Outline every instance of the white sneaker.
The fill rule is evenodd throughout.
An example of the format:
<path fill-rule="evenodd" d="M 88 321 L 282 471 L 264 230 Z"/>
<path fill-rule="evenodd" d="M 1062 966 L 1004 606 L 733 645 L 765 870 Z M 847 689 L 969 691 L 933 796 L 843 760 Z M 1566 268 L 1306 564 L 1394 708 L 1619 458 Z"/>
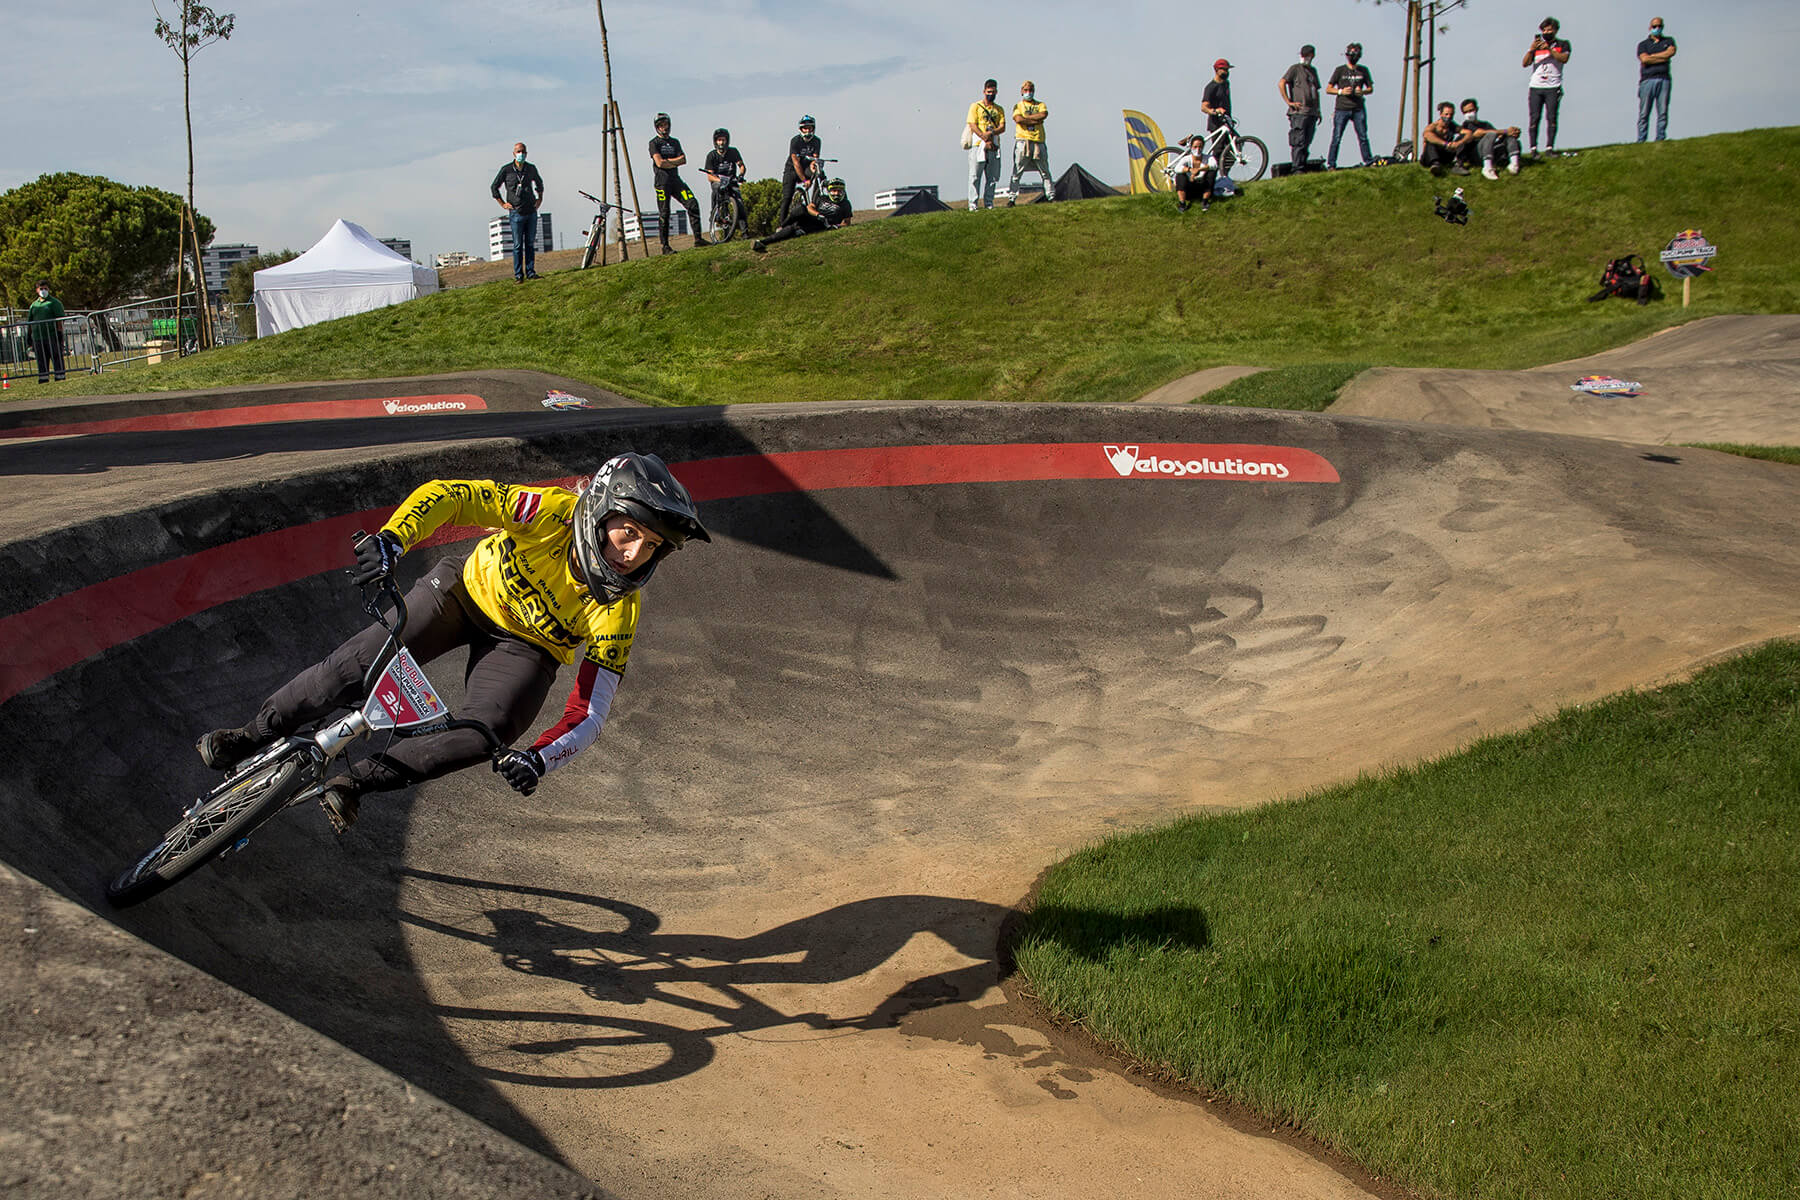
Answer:
<path fill-rule="evenodd" d="M 1519 174 L 1521 163 L 1520 157 L 1516 154 L 1510 157 L 1508 168 L 1508 173 L 1514 175 Z"/>
<path fill-rule="evenodd" d="M 1499 177 L 1492 163 L 1486 163 L 1482 169 L 1482 174 L 1485 179 L 1497 181 Z"/>

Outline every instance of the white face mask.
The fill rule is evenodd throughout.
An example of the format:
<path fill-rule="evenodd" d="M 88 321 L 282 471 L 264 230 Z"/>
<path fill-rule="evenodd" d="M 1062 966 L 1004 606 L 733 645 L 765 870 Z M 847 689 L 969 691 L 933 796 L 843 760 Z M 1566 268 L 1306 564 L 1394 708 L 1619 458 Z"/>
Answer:
<path fill-rule="evenodd" d="M 50 291 L 46 288 L 39 288 L 37 291 L 37 295 L 41 298 L 48 298 Z"/>

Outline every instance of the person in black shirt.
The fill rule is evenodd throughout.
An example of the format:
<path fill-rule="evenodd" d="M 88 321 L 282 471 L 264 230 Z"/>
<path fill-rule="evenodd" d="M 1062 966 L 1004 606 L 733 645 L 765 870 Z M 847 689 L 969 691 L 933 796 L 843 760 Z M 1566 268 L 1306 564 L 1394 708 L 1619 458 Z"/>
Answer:
<path fill-rule="evenodd" d="M 1477 100 L 1472 97 L 1461 101 L 1461 128 L 1468 137 L 1458 159 L 1466 165 L 1481 164 L 1483 176 L 1490 180 L 1498 180 L 1498 167 L 1503 157 L 1506 161 L 1509 174 L 1518 174 L 1520 169 L 1520 127 L 1497 128 L 1479 117 Z"/>
<path fill-rule="evenodd" d="M 1346 125 L 1354 126 L 1365 167 L 1373 164 L 1373 157 L 1367 135 L 1367 118 L 1364 97 L 1373 91 L 1372 77 L 1367 68 L 1361 66 L 1362 47 L 1360 43 L 1350 43 L 1345 50 L 1346 64 L 1335 69 L 1325 90 L 1336 97 L 1333 130 L 1327 158 L 1328 169 L 1337 170 L 1338 151 Z"/>
<path fill-rule="evenodd" d="M 731 145 L 729 130 L 722 127 L 715 130 L 713 137 L 714 149 L 708 153 L 703 169 L 712 186 L 712 208 L 717 212 L 719 185 L 726 180 L 742 181 L 746 173 L 746 166 L 737 148 Z M 741 204 L 736 219 L 740 225 L 745 225 Z"/>
<path fill-rule="evenodd" d="M 810 161 L 822 154 L 821 140 L 815 135 L 816 122 L 811 114 L 805 114 L 798 121 L 798 134 L 791 139 L 788 155 L 783 167 L 782 184 L 782 199 L 776 222 L 777 227 L 787 225 L 790 208 L 796 190 L 811 180 L 813 168 Z"/>
<path fill-rule="evenodd" d="M 537 234 L 537 217 L 544 193 L 544 184 L 536 167 L 526 160 L 526 144 L 519 142 L 513 146 L 513 159 L 502 167 L 491 184 L 491 193 L 502 208 L 508 211 L 512 238 L 515 281 L 538 278 L 535 268 L 535 245 Z"/>
<path fill-rule="evenodd" d="M 1290 124 L 1289 137 L 1291 167 L 1297 172 L 1304 170 L 1310 156 L 1310 149 L 1320 121 L 1320 80 L 1312 62 L 1316 52 L 1314 45 L 1306 44 L 1300 48 L 1300 61 L 1289 68 L 1278 83 L 1278 91 L 1287 107 Z"/>
<path fill-rule="evenodd" d="M 1213 80 L 1207 83 L 1203 90 L 1201 108 L 1208 118 L 1207 132 L 1211 132 L 1226 124 L 1231 112 L 1229 72 L 1232 65 L 1223 57 L 1213 63 L 1215 72 Z"/>
<path fill-rule="evenodd" d="M 1672 86 L 1670 61 L 1677 52 L 1676 41 L 1664 35 L 1664 23 L 1662 17 L 1653 17 L 1649 27 L 1649 36 L 1638 44 L 1637 56 L 1640 63 L 1639 108 L 1636 141 L 1641 143 L 1646 141 L 1652 107 L 1657 110 L 1656 141 L 1665 140 L 1667 135 L 1668 107 Z"/>
<path fill-rule="evenodd" d="M 670 135 L 671 119 L 667 113 L 657 113 L 654 122 L 656 136 L 650 140 L 649 147 L 654 169 L 654 180 L 660 224 L 661 248 L 665 254 L 675 252 L 669 241 L 670 219 L 670 197 L 674 198 L 688 211 L 696 248 L 710 244 L 701 234 L 701 221 L 697 199 L 679 175 L 678 168 L 686 163 L 686 157 L 679 141 Z"/>
<path fill-rule="evenodd" d="M 833 178 L 827 183 L 825 193 L 816 203 L 809 204 L 790 221 L 765 238 L 753 242 L 753 251 L 764 253 L 770 244 L 811 233 L 821 232 L 849 224 L 854 210 L 848 198 L 844 181 L 840 178 Z"/>

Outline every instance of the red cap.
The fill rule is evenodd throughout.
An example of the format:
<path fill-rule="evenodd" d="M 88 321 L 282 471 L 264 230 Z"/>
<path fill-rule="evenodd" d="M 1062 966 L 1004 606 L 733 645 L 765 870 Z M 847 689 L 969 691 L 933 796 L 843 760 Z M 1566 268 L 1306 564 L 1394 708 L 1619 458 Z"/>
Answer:
<path fill-rule="evenodd" d="M 1215 71 L 1222 68 L 1230 68 L 1233 64 L 1223 58 L 1215 61 L 1214 66 Z"/>

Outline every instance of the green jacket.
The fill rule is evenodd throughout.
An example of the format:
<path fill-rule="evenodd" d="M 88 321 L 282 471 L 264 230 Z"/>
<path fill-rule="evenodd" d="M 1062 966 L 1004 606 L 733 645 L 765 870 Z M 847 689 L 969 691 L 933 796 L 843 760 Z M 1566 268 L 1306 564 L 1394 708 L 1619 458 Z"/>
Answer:
<path fill-rule="evenodd" d="M 54 323 L 64 318 L 65 310 L 59 299 L 53 295 L 46 298 L 37 300 L 30 305 L 27 315 L 31 335 L 34 340 L 47 339 L 58 326 Z"/>

